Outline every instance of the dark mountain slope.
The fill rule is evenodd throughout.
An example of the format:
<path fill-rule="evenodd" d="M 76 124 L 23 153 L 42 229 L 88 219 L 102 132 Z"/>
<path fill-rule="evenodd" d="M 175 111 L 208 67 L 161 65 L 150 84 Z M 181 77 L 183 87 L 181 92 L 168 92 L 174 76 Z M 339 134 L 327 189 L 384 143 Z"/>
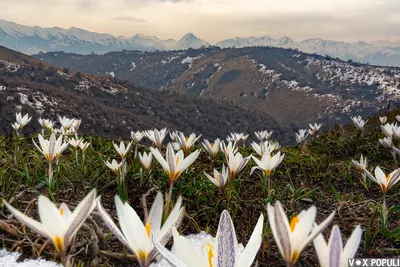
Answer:
<path fill-rule="evenodd" d="M 198 99 L 193 99 L 173 93 L 163 93 L 140 88 L 128 82 L 124 82 L 107 77 L 85 74 L 58 69 L 35 59 L 5 48 L 0 47 L 0 116 L 0 132 L 5 133 L 10 133 L 14 112 L 21 110 L 34 115 L 35 119 L 30 123 L 25 131 L 30 132 L 39 128 L 38 124 L 35 120 L 39 117 L 55 119 L 57 114 L 77 117 L 83 119 L 83 130 L 87 133 L 92 133 L 108 136 L 128 136 L 131 130 L 166 127 L 183 131 L 187 133 L 194 132 L 204 134 L 204 138 L 224 137 L 232 131 L 252 132 L 257 130 L 266 129 L 274 130 L 278 139 L 287 143 L 291 134 L 290 128 L 281 125 L 265 113 L 239 108 L 229 103 Z"/>

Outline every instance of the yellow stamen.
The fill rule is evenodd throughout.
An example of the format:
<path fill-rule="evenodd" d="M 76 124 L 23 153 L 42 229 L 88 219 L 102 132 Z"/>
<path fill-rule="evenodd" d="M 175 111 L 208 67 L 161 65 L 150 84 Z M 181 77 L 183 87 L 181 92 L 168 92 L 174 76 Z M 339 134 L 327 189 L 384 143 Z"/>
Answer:
<path fill-rule="evenodd" d="M 146 252 L 142 250 L 140 250 L 137 255 L 139 261 L 145 261 L 147 260 L 147 256 L 148 256 L 147 252 Z"/>
<path fill-rule="evenodd" d="M 207 243 L 208 249 L 208 259 L 209 267 L 213 267 L 213 255 L 214 257 L 213 249 L 212 245 L 209 243 Z"/>
<path fill-rule="evenodd" d="M 386 193 L 387 189 L 386 185 L 385 184 L 381 184 L 381 188 L 383 193 Z"/>
<path fill-rule="evenodd" d="M 186 142 L 187 143 L 189 139 L 189 137 L 187 137 L 185 138 Z"/>
<path fill-rule="evenodd" d="M 293 232 L 295 229 L 296 225 L 299 221 L 298 216 L 296 216 L 292 218 L 290 225 L 291 232 Z"/>
<path fill-rule="evenodd" d="M 299 257 L 299 252 L 295 251 L 294 251 L 291 258 L 290 262 L 293 264 L 295 264 L 297 261 Z"/>
<path fill-rule="evenodd" d="M 64 211 L 64 209 L 62 208 L 59 209 L 60 215 L 63 215 Z"/>
<path fill-rule="evenodd" d="M 53 240 L 53 242 L 57 251 L 59 252 L 64 251 L 64 241 L 62 237 L 55 237 Z"/>
<path fill-rule="evenodd" d="M 176 165 L 178 165 L 179 159 L 179 157 L 176 157 Z"/>
<path fill-rule="evenodd" d="M 146 224 L 145 226 L 148 237 L 150 238 L 151 228 L 151 224 L 150 219 Z"/>
<path fill-rule="evenodd" d="M 218 175 L 215 175 L 215 179 L 217 182 L 218 184 L 219 182 L 220 174 L 216 174 Z"/>
<path fill-rule="evenodd" d="M 214 148 L 214 143 L 210 143 L 211 150 L 212 149 Z"/>
<path fill-rule="evenodd" d="M 391 176 L 389 173 L 386 178 L 386 182 L 388 183 L 390 181 L 391 177 Z"/>

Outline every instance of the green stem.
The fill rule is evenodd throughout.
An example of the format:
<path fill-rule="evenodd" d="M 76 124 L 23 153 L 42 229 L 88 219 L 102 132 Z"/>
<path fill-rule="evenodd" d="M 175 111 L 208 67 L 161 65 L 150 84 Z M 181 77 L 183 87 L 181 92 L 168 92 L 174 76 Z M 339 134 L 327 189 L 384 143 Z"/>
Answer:
<path fill-rule="evenodd" d="M 53 162 L 49 161 L 48 172 L 48 184 L 49 190 L 52 190 L 53 188 L 53 176 L 52 163 Z"/>
<path fill-rule="evenodd" d="M 80 165 L 79 164 L 78 155 L 78 151 L 76 148 L 75 152 L 75 156 L 76 166 Z"/>
<path fill-rule="evenodd" d="M 174 183 L 172 180 L 170 183 L 169 193 L 167 195 L 166 200 L 165 211 L 164 215 L 166 216 L 165 219 L 169 213 L 170 205 L 172 197 L 172 194 Z"/>

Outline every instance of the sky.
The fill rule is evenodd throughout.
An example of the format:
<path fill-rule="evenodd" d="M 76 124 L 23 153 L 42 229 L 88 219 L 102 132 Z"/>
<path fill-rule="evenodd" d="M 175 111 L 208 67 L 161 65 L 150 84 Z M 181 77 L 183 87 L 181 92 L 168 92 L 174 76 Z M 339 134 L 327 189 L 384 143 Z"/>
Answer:
<path fill-rule="evenodd" d="M 111 34 L 115 36 L 125 35 L 129 37 L 138 33 L 156 36 L 163 39 L 173 38 L 178 39 L 188 32 L 192 32 L 200 38 L 212 43 L 225 39 L 239 36 L 246 37 L 253 36 L 257 37 L 267 35 L 276 38 L 288 36 L 297 41 L 305 39 L 318 37 L 326 39 L 354 42 L 360 40 L 373 43 L 391 44 L 400 46 L 400 0 L 0 0 L 0 18 L 29 26 L 52 27 L 56 26 L 64 28 L 76 27 L 91 31 Z"/>

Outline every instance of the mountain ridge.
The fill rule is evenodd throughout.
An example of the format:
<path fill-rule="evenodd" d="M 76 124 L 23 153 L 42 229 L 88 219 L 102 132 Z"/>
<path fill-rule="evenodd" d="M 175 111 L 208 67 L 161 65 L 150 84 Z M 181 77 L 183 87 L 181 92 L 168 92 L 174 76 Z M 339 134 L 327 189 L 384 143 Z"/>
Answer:
<path fill-rule="evenodd" d="M 88 31 L 74 27 L 67 29 L 63 29 L 58 27 L 48 28 L 44 28 L 37 26 L 32 27 L 20 25 L 10 21 L 0 20 L 0 45 L 28 54 L 35 54 L 41 52 L 61 51 L 82 54 L 96 53 L 101 54 L 112 51 L 131 50 L 147 51 L 164 50 L 184 50 L 190 48 L 196 49 L 204 46 L 209 47 L 211 44 L 197 37 L 190 32 L 178 40 L 171 39 L 163 40 L 153 36 L 138 34 L 131 37 L 121 36 L 117 37 L 104 33 L 97 33 Z M 238 37 L 227 39 L 218 42 L 213 46 L 218 46 L 222 48 L 234 47 L 239 48 L 253 46 L 269 46 L 296 49 L 304 52 L 337 57 L 343 60 L 351 60 L 363 63 L 378 65 L 400 66 L 400 47 L 383 47 L 370 44 L 362 41 L 351 43 L 340 41 L 326 40 L 319 38 L 310 38 L 297 42 L 286 36 L 278 39 L 265 35 L 260 37 Z"/>
<path fill-rule="evenodd" d="M 371 115 L 389 106 L 393 107 L 400 104 L 400 68 L 375 66 L 338 60 L 331 57 L 305 53 L 296 50 L 271 47 L 219 48 L 215 46 L 201 49 L 192 49 L 180 51 L 168 51 L 148 52 L 132 51 L 112 52 L 102 55 L 84 55 L 56 52 L 34 55 L 39 59 L 62 68 L 67 68 L 100 75 L 112 75 L 119 79 L 127 80 L 149 89 L 172 92 L 202 99 L 228 101 L 251 110 L 258 110 L 274 117 L 277 121 L 294 129 L 307 128 L 309 123 L 320 122 L 330 127 L 337 123 L 348 123 L 352 115 Z"/>

